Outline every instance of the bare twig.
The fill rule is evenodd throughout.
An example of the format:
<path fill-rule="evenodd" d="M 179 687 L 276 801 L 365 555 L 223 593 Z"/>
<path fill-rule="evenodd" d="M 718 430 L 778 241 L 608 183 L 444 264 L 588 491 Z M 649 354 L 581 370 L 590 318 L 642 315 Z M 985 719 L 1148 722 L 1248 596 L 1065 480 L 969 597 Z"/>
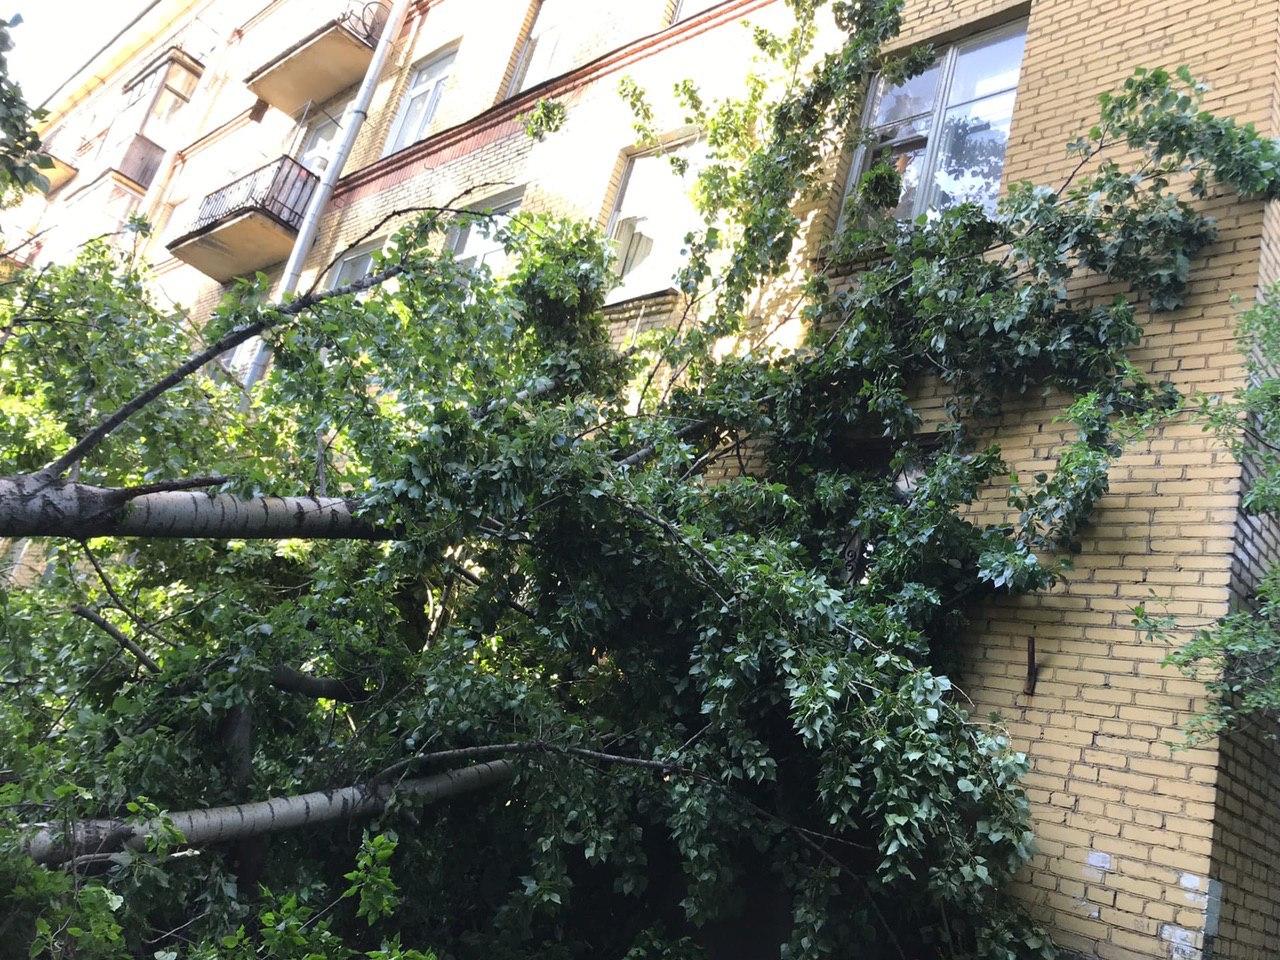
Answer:
<path fill-rule="evenodd" d="M 176 644 L 159 634 L 152 625 L 135 612 L 127 605 L 114 587 L 102 566 L 85 540 L 80 540 L 81 546 L 104 588 L 116 606 L 132 620 L 137 627 L 168 646 L 176 647 Z"/>

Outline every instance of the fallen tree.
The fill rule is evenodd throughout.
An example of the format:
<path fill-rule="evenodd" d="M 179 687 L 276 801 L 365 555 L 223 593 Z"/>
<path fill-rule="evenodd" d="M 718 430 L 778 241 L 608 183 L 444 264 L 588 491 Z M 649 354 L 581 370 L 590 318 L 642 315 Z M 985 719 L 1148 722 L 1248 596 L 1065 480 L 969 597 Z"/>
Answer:
<path fill-rule="evenodd" d="M 23 851 L 39 864 L 57 865 L 83 856 L 98 857 L 125 850 L 145 850 L 147 842 L 168 831 L 177 831 L 182 845 L 201 846 L 373 815 L 383 809 L 392 793 L 419 804 L 443 800 L 498 784 L 512 777 L 512 765 L 501 760 L 378 786 L 356 785 L 215 808 L 171 812 L 156 820 L 132 823 L 118 818 L 72 822 L 69 831 L 53 825 L 43 826 L 23 841 Z"/>
<path fill-rule="evenodd" d="M 345 498 L 301 496 L 244 498 L 235 495 L 173 490 L 142 492 L 52 479 L 39 474 L 0 479 L 0 537 L 64 537 L 83 539 L 108 536 L 162 538 L 229 538 L 388 539 L 391 534 L 356 516 L 357 501 Z"/>
<path fill-rule="evenodd" d="M 1006 892 L 1032 851 L 1020 757 L 997 730 L 971 721 L 945 670 L 983 601 L 1044 590 L 1056 580 L 1055 550 L 1077 547 L 1123 442 L 1159 424 L 1177 398 L 1128 361 L 1144 311 L 1176 307 L 1214 231 L 1196 192 L 1280 196 L 1275 143 L 1202 110 L 1190 79 L 1143 71 L 1105 102 L 1097 129 L 1074 145 L 1080 166 L 1063 184 L 1011 184 L 997 207 L 965 203 L 914 224 L 892 218 L 902 184 L 890 162 L 872 162 L 850 198 L 844 230 L 795 291 L 779 290 L 804 234 L 794 209 L 827 185 L 832 149 L 854 124 L 872 72 L 903 78 L 924 69 L 926 55 L 879 56 L 899 25 L 897 3 L 830 4 L 843 36 L 838 49 L 818 57 L 809 26 L 824 4 L 794 3 L 798 31 L 778 40 L 780 97 L 685 106 L 715 146 L 699 190 L 705 220 L 678 280 L 691 305 L 676 325 L 617 351 L 602 304 L 612 281 L 609 250 L 592 227 L 529 215 L 493 230 L 511 258 L 508 274 L 468 270 L 438 248 L 449 219 L 430 211 L 392 237 L 367 282 L 274 305 L 252 281 L 239 285 L 192 345 L 190 324 L 150 303 L 144 267 L 106 246 L 4 288 L 0 364 L 0 536 L 44 536 L 42 577 L 4 597 L 0 765 L 5 771 L 0 895 L 26 952 L 194 950 L 196 956 L 250 957 L 257 935 L 284 959 L 364 953 L 395 936 L 463 958 L 697 957 L 725 950 L 726 928 L 795 958 L 1046 957 L 1053 949 Z M 998 452 L 974 439 L 1009 396 L 1053 393 L 1080 430 L 1057 451 L 1057 469 L 1010 493 L 1007 522 L 981 523 L 967 509 L 1008 477 Z M 472 785 L 517 777 L 513 791 L 475 790 L 424 825 L 383 788 L 440 754 L 489 760 Z M 271 836 L 271 842 L 199 859 L 122 858 L 87 878 L 76 860 L 106 843 L 141 843 L 166 821 L 121 827 L 145 796 L 191 841 Z M 255 334 L 271 339 L 275 366 L 249 406 L 216 357 Z M 754 320 L 761 290 L 812 325 L 802 350 L 781 350 Z M 925 435 L 912 391 L 937 377 L 955 398 Z M 1075 293 L 1097 274 L 1125 295 L 1102 305 Z M 111 606 L 128 616 L 113 632 L 74 612 Z M 31 822 L 72 823 L 71 833 L 29 841 Z M 358 842 L 335 816 L 368 814 L 370 836 Z M 299 784 L 363 783 L 313 800 Z M 302 816 L 306 836 L 269 830 Z"/>

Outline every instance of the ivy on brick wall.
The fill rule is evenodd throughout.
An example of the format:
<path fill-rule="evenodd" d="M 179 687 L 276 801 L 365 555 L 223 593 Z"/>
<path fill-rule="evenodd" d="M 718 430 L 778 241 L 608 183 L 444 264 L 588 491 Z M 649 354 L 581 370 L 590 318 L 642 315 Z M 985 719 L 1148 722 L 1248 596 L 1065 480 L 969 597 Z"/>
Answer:
<path fill-rule="evenodd" d="M 1209 694 L 1206 705 L 1187 725 L 1188 741 L 1195 743 L 1243 728 L 1273 739 L 1280 700 L 1280 569 L 1274 564 L 1274 518 L 1280 510 L 1280 379 L 1276 379 L 1280 350 L 1280 290 L 1272 286 L 1241 318 L 1239 344 L 1246 362 L 1246 384 L 1232 393 L 1194 397 L 1194 414 L 1206 429 L 1215 433 L 1243 466 L 1244 488 L 1241 500 L 1252 542 L 1235 560 L 1242 574 L 1242 595 L 1234 598 L 1232 612 L 1210 623 L 1189 622 L 1165 613 L 1167 597 L 1156 596 L 1135 610 L 1135 625 L 1150 638 L 1172 646 L 1164 662 L 1205 683 Z M 1187 641 L 1176 632 L 1190 628 L 1191 636 Z"/>
<path fill-rule="evenodd" d="M 828 194 L 872 73 L 907 77 L 925 68 L 928 52 L 881 58 L 899 28 L 900 3 L 791 0 L 795 29 L 754 35 L 768 64 L 735 101 L 709 104 L 691 84 L 680 95 L 711 149 L 696 190 L 706 224 L 691 236 L 679 282 L 691 305 L 675 325 L 618 350 L 602 306 L 612 282 L 611 251 L 592 227 L 529 214 L 495 225 L 483 213 L 462 215 L 505 244 L 511 271 L 468 270 L 439 246 L 456 213 L 432 210 L 399 231 L 356 287 L 271 304 L 263 277 L 240 285 L 194 343 L 183 317 L 149 301 L 144 264 L 96 242 L 73 263 L 22 276 L 0 293 L 0 534 L 36 533 L 43 573 L 0 605 L 0 954 L 88 958 L 485 958 L 1036 958 L 1055 950 L 1007 892 L 1034 847 L 1020 780 L 1028 764 L 993 723 L 972 716 L 950 675 L 984 601 L 1046 590 L 1070 561 L 1122 446 L 1180 408 L 1178 396 L 1127 361 L 1146 312 L 1177 308 L 1215 231 L 1194 200 L 1209 193 L 1280 196 L 1274 143 L 1200 108 L 1200 89 L 1185 72 L 1140 71 L 1102 101 L 1099 123 L 1069 147 L 1079 166 L 1062 184 L 1011 184 L 993 215 L 967 204 L 904 224 L 889 215 L 900 186 L 887 158 L 873 158 L 846 205 L 843 229 L 816 260 L 801 256 L 805 209 Z M 1076 426 L 1050 472 L 1012 482 L 1002 522 L 982 522 L 969 510 L 1009 478 L 998 449 L 975 441 L 1009 401 L 1036 395 Z M 299 830 L 249 829 L 247 808 L 206 814 L 218 831 L 198 834 L 193 810 L 357 785 L 344 818 L 324 819 L 319 797 L 296 802 Z M 237 381 L 210 358 L 259 332 L 272 342 L 276 363 L 245 413 Z M 164 539 L 161 525 L 209 508 L 198 538 Z M 1102 274 L 1124 292 L 1103 303 L 1082 295 L 1077 281 Z M 817 18 L 834 16 L 844 41 L 833 53 L 816 52 Z M 936 422 L 911 402 L 930 383 L 951 398 Z M 785 350 L 769 335 L 788 318 L 806 326 L 806 340 Z M 487 778 L 473 794 L 453 797 L 447 770 Z M 625 90 L 642 129 L 652 123 L 642 89 Z"/>

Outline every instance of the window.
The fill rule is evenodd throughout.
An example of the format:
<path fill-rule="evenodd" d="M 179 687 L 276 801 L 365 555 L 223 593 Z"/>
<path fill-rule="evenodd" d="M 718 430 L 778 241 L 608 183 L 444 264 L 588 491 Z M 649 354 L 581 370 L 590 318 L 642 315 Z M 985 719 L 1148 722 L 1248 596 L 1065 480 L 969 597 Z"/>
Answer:
<path fill-rule="evenodd" d="M 145 71 L 127 82 L 124 89 L 126 111 L 146 102 L 147 114 L 142 123 L 164 124 L 179 110 L 188 103 L 195 89 L 202 71 L 200 64 L 180 49 L 171 47 L 162 57 L 148 65 Z"/>
<path fill-rule="evenodd" d="M 473 209 L 477 212 L 486 211 L 492 215 L 490 222 L 476 221 L 452 230 L 447 243 L 459 264 L 468 270 L 475 270 L 485 265 L 492 273 L 501 273 L 506 265 L 506 251 L 496 235 L 499 229 L 507 223 L 520 206 L 523 188 L 496 196 Z"/>
<path fill-rule="evenodd" d="M 565 27 L 572 22 L 575 15 L 581 17 L 585 11 L 573 11 L 574 0 L 542 0 L 529 33 L 523 44 L 508 94 L 512 96 L 530 88 L 562 71 L 563 62 L 572 52 L 564 34 Z"/>
<path fill-rule="evenodd" d="M 723 0 L 677 0 L 670 22 L 674 24 L 706 11 L 725 1 Z"/>
<path fill-rule="evenodd" d="M 426 133 L 438 110 L 445 86 L 448 81 L 455 54 L 452 50 L 444 54 L 435 56 L 416 69 L 413 74 L 386 150 L 388 155 L 420 141 Z"/>
<path fill-rule="evenodd" d="M 935 63 L 921 75 L 888 89 L 880 78 L 875 80 L 865 119 L 873 139 L 850 174 L 850 186 L 874 159 L 886 154 L 902 178 L 902 193 L 894 214 L 902 220 L 969 201 L 983 207 L 989 214 L 994 212 L 1004 164 L 1025 40 L 1026 22 L 1022 21 L 945 48 Z"/>
<path fill-rule="evenodd" d="M 328 286 L 329 290 L 345 286 L 368 276 L 372 272 L 374 255 L 381 249 L 382 240 L 362 245 L 344 254 L 331 271 Z"/>
<path fill-rule="evenodd" d="M 617 258 L 615 269 L 620 284 L 608 296 L 608 302 L 613 303 L 671 288 L 686 235 L 702 222 L 692 199 L 692 189 L 705 154 L 705 144 L 701 141 L 687 141 L 672 147 L 635 156 L 630 160 L 609 226 L 609 233 Z M 686 162 L 682 173 L 672 164 L 673 156 Z"/>
<path fill-rule="evenodd" d="M 125 92 L 126 102 L 126 108 L 131 107 L 141 102 L 145 95 L 153 91 L 159 79 L 159 71 L 153 71 L 140 80 L 127 87 Z"/>
<path fill-rule="evenodd" d="M 335 114 L 323 113 L 310 124 L 304 137 L 298 153 L 298 159 L 310 172 L 320 175 L 327 169 L 332 153 L 333 144 L 341 128 L 340 119 L 344 111 L 339 109 Z"/>

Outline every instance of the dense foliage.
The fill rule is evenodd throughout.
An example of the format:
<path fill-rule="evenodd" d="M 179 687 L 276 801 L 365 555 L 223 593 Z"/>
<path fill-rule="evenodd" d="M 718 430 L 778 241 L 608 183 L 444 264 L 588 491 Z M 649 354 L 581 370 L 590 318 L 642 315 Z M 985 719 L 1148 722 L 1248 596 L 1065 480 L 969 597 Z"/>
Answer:
<path fill-rule="evenodd" d="M 1255 532 L 1256 556 L 1242 558 L 1241 569 L 1257 581 L 1245 584 L 1245 594 L 1229 614 L 1208 624 L 1188 623 L 1165 613 L 1167 597 L 1157 596 L 1136 610 L 1135 624 L 1149 636 L 1174 645 L 1165 662 L 1206 683 L 1210 695 L 1206 708 L 1188 725 L 1188 740 L 1201 741 L 1243 726 L 1260 725 L 1265 735 L 1274 738 L 1280 702 L 1280 570 L 1266 553 L 1274 541 L 1274 517 L 1280 510 L 1280 378 L 1280 291 L 1273 287 L 1241 317 L 1240 342 L 1248 373 L 1246 385 L 1230 394 L 1197 397 L 1196 413 L 1206 429 L 1216 432 L 1244 467 L 1245 485 L 1241 503 Z M 1178 644 L 1176 629 L 1193 627 L 1191 639 Z"/>
<path fill-rule="evenodd" d="M 21 17 L 15 16 L 7 21 L 0 19 L 0 201 L 15 200 L 24 190 L 47 188 L 47 180 L 39 170 L 51 167 L 51 160 L 40 152 L 40 139 L 31 126 L 33 120 L 41 118 L 40 112 L 31 110 L 20 87 L 9 77 L 5 55 L 13 46 L 9 30 L 21 23 Z"/>
<path fill-rule="evenodd" d="M 908 76 L 928 63 L 920 52 L 882 64 L 878 51 L 898 30 L 899 3 L 792 0 L 796 30 L 756 38 L 783 79 L 751 78 L 741 100 L 707 105 L 689 85 L 681 91 L 712 152 L 697 189 L 705 217 L 679 281 L 691 304 L 682 322 L 620 353 L 601 305 L 611 283 L 610 252 L 590 227 L 529 215 L 497 228 L 512 258 L 510 273 L 466 272 L 437 242 L 451 214 L 427 214 L 399 232 L 380 257 L 369 290 L 315 298 L 288 314 L 267 300 L 264 279 L 243 285 L 200 333 L 147 301 L 145 268 L 117 249 L 92 243 L 77 261 L 6 285 L 0 309 L 0 473 L 61 480 L 37 472 L 108 413 L 177 367 L 194 342 L 264 323 L 276 364 L 246 413 L 234 378 L 209 364 L 130 417 L 73 466 L 75 480 L 131 489 L 200 475 L 243 497 L 340 491 L 393 539 L 360 541 L 210 539 L 46 541 L 39 581 L 4 595 L 1 619 L 0 951 L 54 957 L 391 958 L 429 950 L 455 958 L 1046 957 L 1053 948 L 1003 892 L 1033 848 L 1019 779 L 1027 764 L 995 727 L 971 719 L 949 678 L 970 616 L 985 600 L 1048 588 L 1107 484 L 1107 465 L 1126 440 L 1172 410 L 1177 398 L 1127 362 L 1144 311 L 1175 308 L 1214 226 L 1191 202 L 1209 190 L 1280 196 L 1275 145 L 1202 109 L 1191 77 L 1142 70 L 1103 102 L 1099 125 L 1070 147 L 1081 163 L 1067 184 L 1011 184 L 994 217 L 969 204 L 908 224 L 888 217 L 899 187 L 888 161 L 872 162 L 849 202 L 843 228 L 820 263 L 800 262 L 803 204 L 830 191 L 832 157 L 846 146 L 871 72 Z M 154 830 L 146 847 L 37 864 L 25 853 L 30 824 L 109 816 L 156 821 L 158 813 L 401 777 L 495 755 L 511 759 L 511 782 L 433 807 L 400 797 L 376 817 L 187 850 L 173 830 Z M 1080 428 L 1053 472 L 1013 488 L 1007 523 L 977 523 L 966 510 L 1008 472 L 995 447 L 975 448 L 975 427 L 1033 390 L 1055 394 Z M 929 378 L 953 391 L 942 421 L 924 423 L 910 399 Z M 328 697 L 310 697 L 275 682 L 281 666 L 337 680 Z M 809 338 L 791 351 L 770 344 L 773 317 L 802 317 Z M 1104 304 L 1083 297 L 1075 281 L 1099 273 L 1128 291 Z M 813 51 L 816 17 L 834 16 L 844 40 L 834 53 Z M 642 130 L 650 122 L 643 91 L 626 89 Z"/>

